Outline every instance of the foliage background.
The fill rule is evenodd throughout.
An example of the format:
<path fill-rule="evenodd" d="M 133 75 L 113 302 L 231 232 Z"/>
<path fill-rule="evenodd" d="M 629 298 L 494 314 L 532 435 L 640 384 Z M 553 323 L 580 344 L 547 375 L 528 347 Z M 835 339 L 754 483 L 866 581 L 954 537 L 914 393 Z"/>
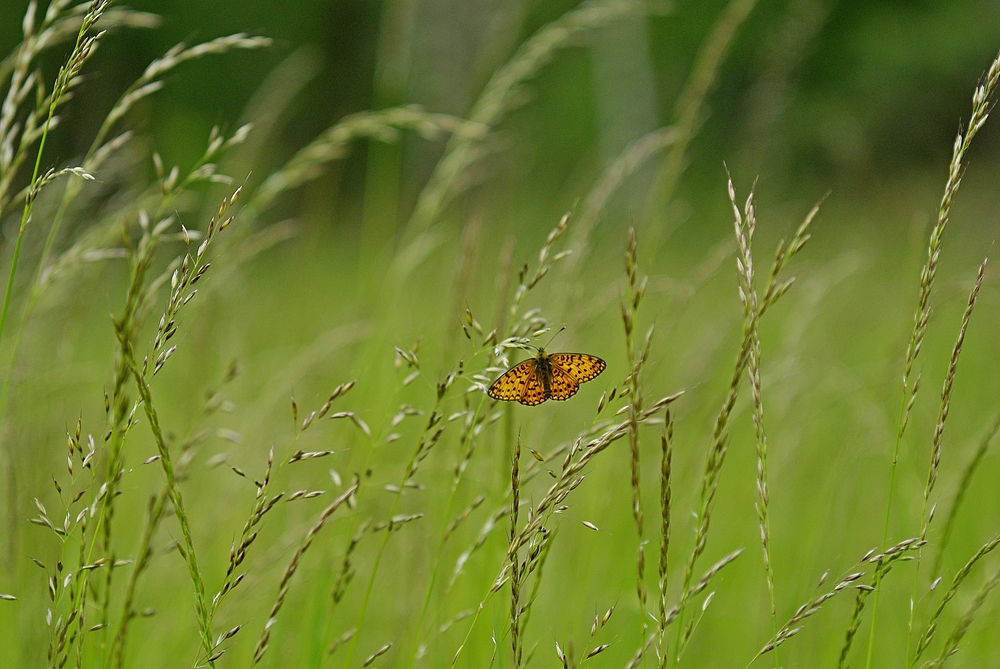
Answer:
<path fill-rule="evenodd" d="M 528 447 L 545 452 L 589 426 L 599 396 L 628 374 L 618 302 L 627 227 L 639 227 L 639 266 L 652 278 L 640 321 L 658 328 L 645 382 L 648 398 L 689 388 L 677 409 L 675 457 L 675 566 L 690 550 L 693 510 L 710 431 L 739 341 L 741 316 L 729 243 L 732 228 L 723 161 L 743 195 L 757 179 L 760 261 L 826 191 L 831 192 L 796 268 L 801 281 L 762 326 L 764 390 L 771 452 L 772 545 L 780 621 L 813 595 L 820 573 L 843 571 L 879 541 L 905 349 L 922 265 L 958 122 L 967 117 L 971 90 L 998 50 L 1000 1 L 838 3 L 831 0 L 760 0 L 739 32 L 719 72 L 676 196 L 665 210 L 646 209 L 658 161 L 629 179 L 603 212 L 577 286 L 555 271 L 527 298 L 557 326 L 571 325 L 554 347 L 585 350 L 607 358 L 610 369 L 567 404 L 510 408 L 509 423 Z M 233 411 L 209 423 L 238 441 L 214 438 L 201 447 L 185 491 L 207 580 L 217 585 L 254 494 L 247 482 L 208 462 L 220 454 L 247 472 L 261 471 L 269 446 L 287 450 L 294 431 L 288 399 L 312 411 L 338 382 L 359 379 L 347 402 L 383 440 L 400 402 L 430 410 L 434 384 L 461 359 L 476 360 L 459 327 L 466 307 L 491 329 L 504 244 L 511 240 L 515 267 L 533 260 L 559 216 L 579 205 L 608 164 L 633 140 L 674 120 L 674 105 L 705 37 L 727 2 L 677 2 L 667 15 L 630 18 L 587 33 L 573 48 L 561 50 L 520 93 L 524 102 L 495 130 L 495 150 L 469 175 L 475 183 L 440 218 L 441 239 L 402 285 L 386 280 L 415 202 L 445 146 L 408 133 L 400 143 L 356 142 L 349 155 L 266 213 L 267 223 L 294 218 L 296 233 L 223 275 L 184 322 L 183 343 L 156 392 L 165 423 L 177 439 L 195 428 L 202 395 L 236 359 L 242 372 L 225 392 Z M 143 136 L 130 167 L 138 183 L 153 179 L 152 149 L 184 171 L 198 159 L 213 125 L 235 130 L 264 93 L 301 84 L 284 105 L 262 110 L 273 126 L 252 158 L 235 158 L 232 173 L 253 187 L 324 129 L 349 113 L 405 103 L 464 117 L 489 78 L 531 34 L 575 5 L 556 0 L 221 1 L 135 2 L 130 7 L 163 17 L 157 28 L 116 31 L 105 38 L 45 155 L 46 164 L 69 165 L 84 152 L 111 104 L 150 61 L 175 44 L 244 31 L 274 38 L 270 49 L 227 54 L 182 66 L 126 122 Z M 120 312 L 128 271 L 113 261 L 89 269 L 43 303 L 15 360 L 6 340 L 1 362 L 16 371 L 4 414 L 0 590 L 19 597 L 0 606 L 0 665 L 28 667 L 45 662 L 44 577 L 27 557 L 51 562 L 58 548 L 49 533 L 25 522 L 35 497 L 55 507 L 50 475 L 63 470 L 65 432 L 82 416 L 85 431 L 99 434 L 115 339 L 106 314 Z M 621 441 L 592 468 L 561 522 L 526 639 L 537 667 L 556 663 L 552 640 L 584 646 L 594 614 L 617 605 L 609 649 L 591 662 L 623 667 L 639 643 L 627 448 Z M 328 469 L 348 474 L 371 464 L 370 495 L 317 539 L 273 636 L 268 666 L 329 666 L 344 662 L 343 649 L 326 658 L 323 642 L 354 624 L 378 541 L 364 540 L 355 559 L 358 576 L 332 617 L 326 614 L 330 589 L 347 542 L 363 517 L 383 518 L 392 500 L 380 487 L 395 480 L 420 426 L 405 421 L 401 440 L 375 447 L 349 424 L 326 425 L 298 447 L 336 450 L 329 462 L 283 474 L 282 489 L 333 489 Z M 994 118 L 979 136 L 951 219 L 922 366 L 925 384 L 904 442 L 890 540 L 915 534 L 941 383 L 974 271 L 996 237 L 1000 131 Z M 742 546 L 747 552 L 713 583 L 714 597 L 682 661 L 691 666 L 741 666 L 772 633 L 755 520 L 753 431 L 747 392 L 739 402 L 706 562 Z M 396 643 L 378 662 L 403 667 L 414 652 L 414 614 L 420 607 L 458 450 L 456 429 L 434 450 L 402 506 L 426 516 L 391 535 L 354 664 L 385 643 Z M 963 468 L 1000 407 L 998 283 L 990 269 L 969 333 L 955 385 L 942 474 L 942 508 L 949 506 Z M 132 666 L 171 667 L 194 656 L 197 637 L 183 561 L 165 553 L 142 583 L 141 605 L 156 614 L 139 620 L 128 650 Z M 284 504 L 269 518 L 240 601 L 225 613 L 226 626 L 248 625 L 219 666 L 247 665 L 287 559 L 325 499 Z M 509 486 L 510 443 L 501 421 L 485 432 L 455 506 L 488 496 L 444 552 L 447 574 Z M 1000 459 L 990 450 L 974 480 L 943 564 L 947 576 L 999 529 Z M 445 593 L 440 583 L 431 600 L 431 630 L 478 604 L 504 559 L 506 530 L 501 527 Z M 852 603 L 847 597 L 833 601 L 781 650 L 784 667 L 835 666 Z M 160 472 L 138 464 L 155 451 L 144 433 L 129 444 L 127 483 L 117 521 L 128 554 Z M 497 665 L 505 667 L 506 598 L 490 599 L 471 636 L 460 666 L 486 666 L 498 642 Z M 909 577 L 904 574 L 883 601 L 875 666 L 891 666 L 905 642 Z M 954 665 L 992 666 L 1000 662 L 996 604 L 986 605 Z M 643 431 L 643 489 L 652 536 L 658 482 L 658 427 Z M 423 666 L 446 666 L 468 630 L 469 620 L 431 636 Z M 402 388 L 392 346 L 407 348 L 420 337 L 424 379 Z M 0 17 L 0 54 L 13 50 L 27 2 L 5 0 Z M 5 269 L 18 220 L 3 220 Z M 65 55 L 57 50 L 44 65 L 52 77 Z M 649 226 L 671 231 L 652 246 Z M 561 310 L 566 289 L 583 295 Z M 203 228 L 196 209 L 179 216 Z"/>

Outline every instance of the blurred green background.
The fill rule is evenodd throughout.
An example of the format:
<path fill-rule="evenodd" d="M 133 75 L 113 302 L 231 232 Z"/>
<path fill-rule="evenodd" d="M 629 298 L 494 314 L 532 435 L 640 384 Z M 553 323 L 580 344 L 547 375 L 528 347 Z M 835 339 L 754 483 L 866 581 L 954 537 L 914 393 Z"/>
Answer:
<path fill-rule="evenodd" d="M 506 518 L 450 585 L 453 567 L 503 500 L 509 483 L 510 435 L 519 431 L 525 446 L 545 453 L 590 426 L 598 398 L 628 374 L 619 308 L 626 229 L 639 228 L 639 268 L 651 278 L 638 329 L 658 326 L 645 379 L 647 400 L 689 388 L 677 407 L 671 601 L 676 601 L 713 419 L 724 396 L 741 334 L 724 163 L 742 199 L 758 180 L 758 274 L 766 274 L 774 244 L 829 190 L 810 243 L 794 263 L 799 282 L 762 324 L 764 397 L 771 456 L 772 546 L 780 624 L 813 595 L 820 573 L 844 574 L 881 536 L 902 366 L 924 258 L 959 123 L 968 117 L 972 91 L 1000 47 L 1000 0 L 840 2 L 760 0 L 738 30 L 707 97 L 677 190 L 664 208 L 649 205 L 661 159 L 657 155 L 624 182 L 601 213 L 577 276 L 556 268 L 525 299 L 556 327 L 569 326 L 552 348 L 587 351 L 607 359 L 608 371 L 567 404 L 500 408 L 504 417 L 483 431 L 451 515 L 487 495 L 446 546 L 424 630 L 414 631 L 442 530 L 453 467 L 463 456 L 454 422 L 416 476 L 425 489 L 407 491 L 399 511 L 426 515 L 390 536 L 352 666 L 387 642 L 395 645 L 375 666 L 409 666 L 420 642 L 428 647 L 416 666 L 448 666 L 472 620 L 444 625 L 481 602 L 506 555 Z M 402 402 L 430 412 L 434 384 L 464 359 L 468 373 L 481 371 L 484 355 L 461 334 L 466 307 L 489 332 L 496 322 L 506 253 L 515 269 L 534 262 L 546 236 L 566 211 L 576 211 L 609 165 L 635 140 L 676 120 L 676 105 L 701 48 L 728 2 L 671 3 L 663 13 L 626 18 L 584 33 L 518 90 L 517 107 L 493 129 L 487 153 L 465 176 L 470 183 L 435 221 L 440 235 L 402 281 L 396 273 L 413 209 L 447 143 L 406 133 L 400 142 L 355 141 L 346 157 L 260 215 L 255 230 L 293 218 L 295 232 L 239 263 L 220 254 L 210 284 L 183 319 L 178 353 L 157 379 L 156 400 L 175 443 L 200 426 L 201 399 L 235 359 L 242 373 L 223 391 L 230 410 L 205 422 L 214 436 L 199 449 L 184 491 L 210 593 L 221 581 L 229 551 L 253 501 L 253 487 L 216 464 L 219 457 L 259 477 L 271 444 L 283 456 L 299 448 L 336 450 L 335 456 L 281 471 L 279 490 L 330 489 L 325 497 L 279 505 L 262 530 L 245 585 L 220 615 L 219 630 L 246 624 L 217 666 L 248 666 L 283 569 L 310 523 L 337 490 L 329 474 L 373 470 L 356 509 L 335 518 L 316 540 L 292 586 L 263 667 L 343 666 L 346 649 L 327 654 L 328 643 L 355 625 L 380 537 L 367 535 L 354 558 L 357 576 L 331 615 L 330 591 L 349 539 L 366 518 L 382 521 L 423 417 L 389 424 Z M 140 185 L 155 179 L 150 151 L 186 171 L 201 155 L 213 125 L 232 131 L 250 117 L 265 128 L 258 147 L 222 165 L 251 191 L 317 135 L 350 113 L 404 104 L 465 118 L 490 78 L 532 34 L 576 5 L 557 0 L 236 1 L 130 3 L 161 18 L 158 27 L 114 31 L 105 37 L 45 154 L 44 164 L 75 165 L 120 93 L 168 48 L 241 31 L 274 38 L 271 48 L 213 56 L 181 66 L 125 120 L 143 139 L 116 168 Z M 52 564 L 60 547 L 50 533 L 27 522 L 35 497 L 58 509 L 50 477 L 65 475 L 65 433 L 82 417 L 85 433 L 100 434 L 115 348 L 108 314 L 121 311 L 128 270 L 116 260 L 87 268 L 46 298 L 28 325 L 16 359 L 5 333 L 1 360 L 13 379 L 4 414 L 0 591 L 19 599 L 0 603 L 0 666 L 42 666 L 46 660 L 45 576 L 28 557 Z M 552 641 L 584 649 L 594 614 L 618 606 L 594 666 L 623 667 L 639 644 L 627 444 L 623 440 L 598 459 L 561 519 L 526 637 L 532 666 L 557 666 Z M 941 384 L 974 273 L 999 230 L 1000 127 L 993 118 L 976 139 L 946 239 L 928 336 L 920 363 L 924 384 L 903 444 L 889 541 L 915 535 Z M 712 583 L 713 598 L 681 663 L 693 667 L 745 666 L 772 633 L 756 523 L 753 431 L 744 387 L 701 571 L 736 547 L 747 551 Z M 939 494 L 948 509 L 963 469 L 1000 407 L 1000 290 L 991 268 L 970 327 L 952 401 Z M 198 646 L 184 562 L 165 548 L 179 533 L 168 519 L 138 602 L 156 614 L 134 622 L 128 666 L 169 667 L 191 664 Z M 943 564 L 946 579 L 1000 528 L 1000 460 L 991 449 L 974 480 Z M 836 666 L 854 594 L 833 600 L 781 649 L 784 667 Z M 126 484 L 117 515 L 121 556 L 134 551 L 148 499 L 163 477 L 141 461 L 155 452 L 143 424 L 129 443 Z M 912 570 L 901 566 L 882 600 L 874 667 L 901 666 Z M 458 666 L 509 666 L 505 590 L 483 607 Z M 358 384 L 337 409 L 356 411 L 373 430 L 372 441 L 345 422 L 323 424 L 292 445 L 291 396 L 302 415 L 318 407 L 336 384 L 357 378 Z M 642 431 L 648 584 L 655 585 L 659 427 Z M 1000 665 L 997 604 L 989 600 L 953 666 Z M 4 0 L 0 20 L 0 55 L 16 47 L 26 1 Z M 404 388 L 392 346 L 407 349 L 420 338 L 423 377 Z M 221 189 L 178 206 L 181 223 L 202 230 Z M 479 400 L 464 378 L 445 406 L 446 416 Z M 984 571 L 946 614 L 949 631 L 988 572 Z M 5 272 L 20 211 L 2 221 Z M 58 243 L 67 249 L 90 222 L 82 213 Z M 852 651 L 853 666 L 863 666 L 868 619 Z M 537 501 L 549 484 L 541 475 L 521 495 Z M 66 54 L 57 48 L 42 65 L 50 79 Z M 44 233 L 33 228 L 26 243 L 37 251 Z M 573 245 L 574 216 L 558 251 Z M 917 621 L 926 622 L 932 596 L 925 596 Z M 110 200 L 133 193 L 127 179 Z"/>

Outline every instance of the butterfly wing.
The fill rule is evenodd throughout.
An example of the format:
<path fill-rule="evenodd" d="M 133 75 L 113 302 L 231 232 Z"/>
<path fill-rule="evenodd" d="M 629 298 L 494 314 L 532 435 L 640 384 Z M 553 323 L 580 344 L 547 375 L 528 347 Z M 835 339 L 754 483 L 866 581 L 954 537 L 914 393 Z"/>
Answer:
<path fill-rule="evenodd" d="M 534 406 L 542 403 L 550 397 L 539 377 L 537 369 L 533 366 L 524 386 L 521 394 L 518 400 L 521 404 L 529 406 Z"/>
<path fill-rule="evenodd" d="M 534 366 L 535 362 L 533 358 L 529 358 L 513 367 L 496 379 L 487 392 L 490 397 L 497 400 L 512 401 L 520 401 L 529 377 L 534 378 Z"/>
<path fill-rule="evenodd" d="M 606 369 L 606 362 L 595 356 L 577 353 L 557 353 L 550 356 L 553 369 L 558 368 L 565 372 L 579 384 L 594 379 Z"/>
<path fill-rule="evenodd" d="M 550 381 L 550 397 L 555 400 L 563 401 L 568 399 L 577 393 L 580 385 L 574 377 L 557 365 L 552 365 L 552 377 Z"/>

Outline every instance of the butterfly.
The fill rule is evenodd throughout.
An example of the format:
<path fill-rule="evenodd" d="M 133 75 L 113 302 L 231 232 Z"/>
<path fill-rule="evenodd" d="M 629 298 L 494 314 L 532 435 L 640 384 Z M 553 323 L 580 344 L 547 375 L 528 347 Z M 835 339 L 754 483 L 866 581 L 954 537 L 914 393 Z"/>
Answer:
<path fill-rule="evenodd" d="M 486 393 L 495 400 L 517 401 L 524 405 L 535 406 L 549 399 L 561 401 L 569 399 L 578 392 L 580 384 L 593 379 L 603 372 L 606 366 L 606 362 L 595 356 L 576 353 L 562 353 L 546 354 L 543 348 L 539 348 L 537 356 L 526 360 L 516 365 L 497 378 Z"/>

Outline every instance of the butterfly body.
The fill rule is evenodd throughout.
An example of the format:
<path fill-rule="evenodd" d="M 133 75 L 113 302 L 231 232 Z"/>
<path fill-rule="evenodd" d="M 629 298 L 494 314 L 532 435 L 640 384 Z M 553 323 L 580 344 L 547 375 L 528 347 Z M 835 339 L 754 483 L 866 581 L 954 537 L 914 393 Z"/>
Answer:
<path fill-rule="evenodd" d="M 487 391 L 489 396 L 494 399 L 508 401 L 515 401 L 528 406 L 535 406 L 549 399 L 563 401 L 575 395 L 581 383 L 591 380 L 600 374 L 606 368 L 606 362 L 595 356 L 576 353 L 562 353 L 548 354 L 540 348 L 537 355 L 514 366 L 498 378 Z"/>

